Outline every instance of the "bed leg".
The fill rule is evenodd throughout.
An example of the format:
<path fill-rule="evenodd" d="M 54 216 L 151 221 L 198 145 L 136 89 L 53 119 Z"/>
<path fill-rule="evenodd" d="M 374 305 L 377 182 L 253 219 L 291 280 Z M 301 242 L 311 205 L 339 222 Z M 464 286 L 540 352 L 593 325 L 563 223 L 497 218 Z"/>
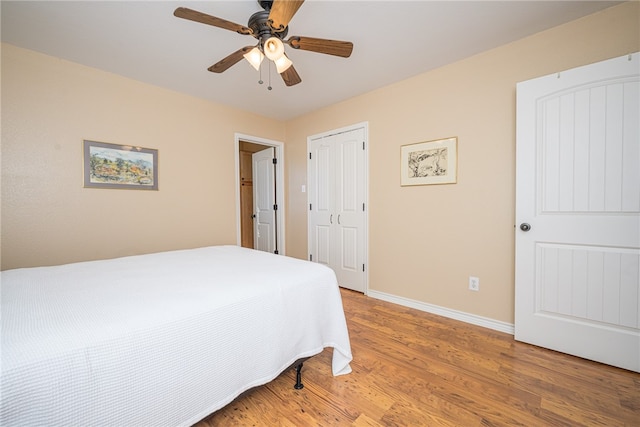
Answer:
<path fill-rule="evenodd" d="M 299 390 L 303 388 L 305 386 L 302 384 L 301 377 L 301 371 L 303 364 L 301 361 L 296 367 L 296 384 L 294 385 L 294 389 Z"/>

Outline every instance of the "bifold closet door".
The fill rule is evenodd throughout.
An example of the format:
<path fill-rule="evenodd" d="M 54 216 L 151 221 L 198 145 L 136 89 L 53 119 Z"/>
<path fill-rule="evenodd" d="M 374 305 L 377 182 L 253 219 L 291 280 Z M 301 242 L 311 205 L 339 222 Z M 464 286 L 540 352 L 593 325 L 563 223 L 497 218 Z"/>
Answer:
<path fill-rule="evenodd" d="M 365 156 L 364 129 L 358 128 L 353 130 L 322 137 L 309 141 L 308 193 L 309 207 L 308 221 L 309 253 L 310 260 L 328 265 L 335 271 L 340 286 L 358 291 L 364 292 L 365 213 Z"/>

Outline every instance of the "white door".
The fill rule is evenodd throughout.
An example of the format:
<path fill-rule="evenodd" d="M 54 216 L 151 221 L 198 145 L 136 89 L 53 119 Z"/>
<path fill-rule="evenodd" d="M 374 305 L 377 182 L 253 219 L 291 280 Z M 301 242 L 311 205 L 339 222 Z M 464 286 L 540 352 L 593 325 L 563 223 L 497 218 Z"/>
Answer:
<path fill-rule="evenodd" d="M 276 216 L 277 208 L 275 190 L 275 166 L 274 162 L 275 154 L 273 146 L 252 154 L 252 170 L 254 199 L 254 248 L 258 250 L 274 253 L 278 253 L 276 226 Z"/>
<path fill-rule="evenodd" d="M 340 286 L 361 292 L 365 291 L 366 228 L 365 201 L 366 181 L 365 158 L 366 144 L 365 128 L 359 128 L 324 136 L 310 138 L 308 142 L 309 159 L 308 176 L 309 225 L 308 232 L 310 260 L 325 264 L 334 269 Z"/>
<path fill-rule="evenodd" d="M 640 371 L 640 109 L 639 54 L 634 54 L 519 83 L 517 88 L 516 282 L 515 339 L 631 370 Z"/>

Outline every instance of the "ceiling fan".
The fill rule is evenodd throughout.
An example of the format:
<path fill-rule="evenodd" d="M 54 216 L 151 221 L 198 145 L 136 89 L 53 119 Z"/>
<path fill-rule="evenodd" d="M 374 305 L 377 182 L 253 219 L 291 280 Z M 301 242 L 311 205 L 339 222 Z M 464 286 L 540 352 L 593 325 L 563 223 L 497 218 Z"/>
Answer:
<path fill-rule="evenodd" d="M 284 44 L 288 44 L 291 48 L 333 55 L 347 58 L 351 55 L 354 44 L 350 42 L 298 36 L 293 36 L 285 39 L 288 33 L 288 24 L 305 0 L 257 0 L 264 10 L 254 13 L 249 19 L 247 26 L 242 25 L 187 8 L 179 7 L 173 12 L 176 17 L 190 20 L 237 32 L 243 35 L 250 35 L 258 40 L 257 46 L 246 46 L 232 53 L 207 69 L 212 72 L 222 73 L 244 58 L 258 71 L 265 56 L 274 63 L 286 86 L 294 86 L 302 81 L 289 58 L 284 51 Z"/>

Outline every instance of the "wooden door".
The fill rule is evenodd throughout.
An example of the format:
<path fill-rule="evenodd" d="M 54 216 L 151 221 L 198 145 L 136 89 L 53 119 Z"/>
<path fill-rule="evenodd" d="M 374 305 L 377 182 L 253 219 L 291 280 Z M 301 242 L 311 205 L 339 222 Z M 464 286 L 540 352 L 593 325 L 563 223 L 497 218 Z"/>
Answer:
<path fill-rule="evenodd" d="M 240 210 L 241 232 L 241 244 L 243 247 L 254 248 L 253 225 L 253 189 L 252 166 L 252 153 L 249 151 L 239 151 L 240 159 Z"/>

